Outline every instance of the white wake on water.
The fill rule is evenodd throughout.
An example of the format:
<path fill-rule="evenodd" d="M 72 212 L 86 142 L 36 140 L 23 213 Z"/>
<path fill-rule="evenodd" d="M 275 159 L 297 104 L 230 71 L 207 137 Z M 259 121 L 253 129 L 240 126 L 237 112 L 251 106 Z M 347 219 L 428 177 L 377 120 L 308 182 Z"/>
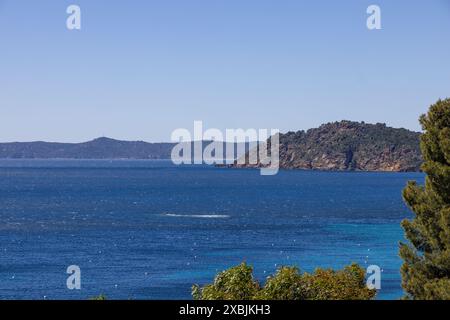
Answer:
<path fill-rule="evenodd" d="M 165 216 L 171 217 L 175 217 L 194 218 L 222 218 L 222 219 L 231 217 L 229 215 L 225 215 L 207 214 L 203 214 L 205 215 L 199 214 L 186 215 L 180 214 L 165 214 Z"/>

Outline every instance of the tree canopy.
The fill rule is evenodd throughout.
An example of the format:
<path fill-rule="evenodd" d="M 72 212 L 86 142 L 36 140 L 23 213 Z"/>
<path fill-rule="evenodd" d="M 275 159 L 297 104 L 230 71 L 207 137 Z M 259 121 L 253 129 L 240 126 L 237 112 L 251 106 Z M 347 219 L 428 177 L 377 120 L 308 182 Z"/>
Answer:
<path fill-rule="evenodd" d="M 428 113 L 420 118 L 420 122 L 423 128 L 424 132 L 421 138 L 421 149 L 424 160 L 422 170 L 426 174 L 425 185 L 421 186 L 414 182 L 409 182 L 403 193 L 404 200 L 416 216 L 412 219 L 403 221 L 402 225 L 409 243 L 400 243 L 400 255 L 404 261 L 401 271 L 403 288 L 406 292 L 406 298 L 423 300 L 450 299 L 450 99 L 442 100 L 431 106 Z"/>
<path fill-rule="evenodd" d="M 353 300 L 369 300 L 374 298 L 376 294 L 376 290 L 369 289 L 366 285 L 365 280 L 365 270 L 356 264 L 348 266 L 341 270 L 336 271 L 329 269 L 318 269 L 313 273 L 300 273 L 299 269 L 295 267 L 282 267 L 278 269 L 275 275 L 268 277 L 264 286 L 260 285 L 253 276 L 253 268 L 245 263 L 229 269 L 218 274 L 213 283 L 202 287 L 194 285 L 192 289 L 192 294 L 195 300 Z"/>

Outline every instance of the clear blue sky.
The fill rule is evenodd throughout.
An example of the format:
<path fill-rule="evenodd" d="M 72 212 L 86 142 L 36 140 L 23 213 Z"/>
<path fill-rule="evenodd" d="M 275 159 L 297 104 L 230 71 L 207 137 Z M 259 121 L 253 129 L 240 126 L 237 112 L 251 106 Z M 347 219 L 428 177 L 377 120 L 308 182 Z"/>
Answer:
<path fill-rule="evenodd" d="M 178 127 L 192 128 L 194 120 L 203 120 L 206 127 L 227 128 L 277 128 L 284 131 L 312 128 L 326 122 L 345 119 L 370 122 L 384 122 L 392 126 L 419 130 L 417 119 L 436 99 L 450 96 L 450 0 L 382 0 L 309 1 L 295 0 L 149 0 L 109 1 L 95 0 L 49 1 L 0 0 L 0 141 L 22 141 L 39 140 L 79 142 L 102 136 L 131 140 L 169 141 L 171 132 Z M 66 7 L 75 3 L 82 8 L 82 31 L 66 30 Z M 371 4 L 378 4 L 382 11 L 382 30 L 370 31 L 366 28 L 366 8 Z"/>

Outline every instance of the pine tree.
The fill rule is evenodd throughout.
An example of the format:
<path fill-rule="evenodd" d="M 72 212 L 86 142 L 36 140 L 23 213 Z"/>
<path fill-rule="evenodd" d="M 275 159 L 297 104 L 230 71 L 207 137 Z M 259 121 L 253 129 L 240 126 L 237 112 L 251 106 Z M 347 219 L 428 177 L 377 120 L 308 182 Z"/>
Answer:
<path fill-rule="evenodd" d="M 407 299 L 432 300 L 450 300 L 450 295 L 450 99 L 442 100 L 431 106 L 428 114 L 421 116 L 420 121 L 424 132 L 421 138 L 421 148 L 424 160 L 422 169 L 426 175 L 424 187 L 410 181 L 403 192 L 404 199 L 416 216 L 411 220 L 403 220 L 402 225 L 410 244 L 400 243 L 400 256 L 405 261 L 401 269 L 403 286 Z"/>

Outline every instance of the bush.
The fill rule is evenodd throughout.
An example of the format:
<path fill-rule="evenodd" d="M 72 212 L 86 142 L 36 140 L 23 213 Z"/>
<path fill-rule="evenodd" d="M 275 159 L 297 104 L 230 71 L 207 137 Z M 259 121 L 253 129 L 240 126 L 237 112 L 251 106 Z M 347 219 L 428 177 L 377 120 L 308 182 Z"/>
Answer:
<path fill-rule="evenodd" d="M 253 268 L 243 263 L 240 265 L 232 268 L 226 271 L 219 273 L 216 277 L 213 284 L 207 285 L 201 289 L 198 285 L 193 285 L 192 292 L 194 299 L 199 300 L 250 300 L 255 296 L 259 289 L 259 284 L 253 279 Z"/>
<path fill-rule="evenodd" d="M 339 271 L 318 269 L 312 274 L 306 273 L 301 274 L 298 268 L 294 267 L 282 267 L 278 269 L 275 275 L 268 277 L 265 284 L 262 288 L 254 278 L 252 274 L 253 269 L 245 263 L 222 272 L 217 275 L 213 284 L 207 285 L 202 288 L 197 285 L 193 286 L 192 294 L 194 299 L 199 300 L 352 300 L 369 300 L 374 298 L 376 294 L 376 290 L 368 289 L 365 283 L 365 270 L 356 264 L 353 264 Z"/>
<path fill-rule="evenodd" d="M 103 301 L 107 300 L 107 297 L 105 295 L 101 294 L 99 295 L 91 298 L 88 300 L 97 301 Z"/>

